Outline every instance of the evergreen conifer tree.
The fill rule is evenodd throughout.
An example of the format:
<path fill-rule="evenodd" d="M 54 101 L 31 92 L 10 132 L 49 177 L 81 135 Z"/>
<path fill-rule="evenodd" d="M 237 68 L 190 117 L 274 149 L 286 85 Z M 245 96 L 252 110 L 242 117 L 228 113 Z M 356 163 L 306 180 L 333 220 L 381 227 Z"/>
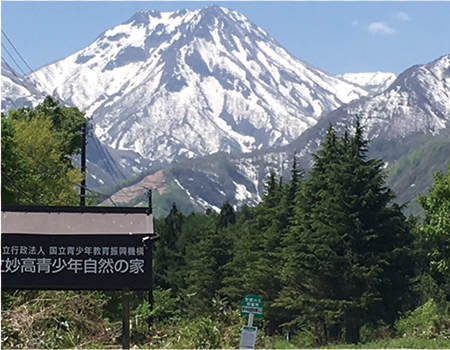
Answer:
<path fill-rule="evenodd" d="M 186 307 L 190 315 L 197 315 L 207 313 L 212 306 L 212 300 L 219 292 L 222 286 L 224 267 L 230 260 L 232 255 L 232 240 L 230 236 L 230 228 L 235 222 L 236 218 L 234 210 L 227 200 L 223 205 L 220 213 L 216 220 L 215 229 L 207 228 L 200 240 L 189 247 L 186 256 L 186 269 L 185 273 L 186 297 Z"/>
<path fill-rule="evenodd" d="M 394 194 L 384 186 L 383 161 L 367 159 L 368 143 L 363 136 L 363 129 L 357 119 L 354 136 L 349 136 L 348 131 L 340 138 L 332 126 L 328 128 L 326 138 L 321 150 L 314 157 L 314 164 L 309 179 L 298 193 L 294 224 L 285 239 L 287 261 L 283 270 L 283 280 L 286 285 L 276 304 L 296 312 L 298 322 L 304 321 L 314 325 L 319 342 L 337 338 L 345 326 L 346 342 L 355 343 L 359 341 L 359 330 L 362 325 L 375 319 L 375 315 L 391 323 L 402 306 L 403 299 L 409 292 L 409 278 L 413 272 L 413 265 L 408 253 L 408 247 L 412 240 L 406 220 L 398 206 L 391 205 Z"/>
<path fill-rule="evenodd" d="M 217 225 L 217 229 L 219 230 L 223 228 L 227 227 L 231 224 L 235 224 L 236 218 L 235 212 L 228 200 L 226 200 L 221 209 L 218 222 Z"/>
<path fill-rule="evenodd" d="M 283 309 L 273 309 L 271 305 L 281 289 L 281 283 L 279 277 L 279 273 L 281 269 L 282 253 L 282 248 L 281 244 L 288 225 L 290 209 L 292 210 L 296 191 L 298 186 L 300 173 L 296 168 L 296 162 L 294 159 L 292 179 L 288 185 L 283 184 L 282 179 L 277 180 L 275 173 L 271 173 L 265 186 L 265 196 L 257 207 L 253 209 L 249 219 L 239 226 L 241 233 L 235 237 L 233 260 L 226 266 L 226 273 L 223 292 L 237 303 L 241 302 L 243 297 L 248 294 L 257 294 L 262 298 L 265 304 L 265 319 L 269 321 L 268 330 L 271 335 L 284 320 Z"/>
<path fill-rule="evenodd" d="M 160 238 L 155 245 L 154 272 L 155 285 L 165 289 L 171 288 L 176 294 L 179 287 L 182 283 L 182 274 L 181 270 L 184 264 L 183 257 L 178 250 L 178 240 L 181 235 L 184 220 L 184 215 L 177 208 L 176 204 L 174 202 L 172 208 L 161 227 L 158 227 Z"/>

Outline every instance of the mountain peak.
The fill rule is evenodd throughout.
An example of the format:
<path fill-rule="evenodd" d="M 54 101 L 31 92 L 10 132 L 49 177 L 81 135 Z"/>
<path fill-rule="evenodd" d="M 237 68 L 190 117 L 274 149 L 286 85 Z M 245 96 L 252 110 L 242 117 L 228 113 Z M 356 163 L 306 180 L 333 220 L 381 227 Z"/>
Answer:
<path fill-rule="evenodd" d="M 222 12 L 227 11 L 227 9 L 216 4 L 211 4 L 205 7 L 204 7 L 202 11 Z"/>
<path fill-rule="evenodd" d="M 170 161 L 224 151 L 238 153 L 288 144 L 305 130 L 316 123 L 322 114 L 338 107 L 343 103 L 367 94 L 365 90 L 310 66 L 291 55 L 263 30 L 239 13 L 216 5 L 211 5 L 200 10 L 171 12 L 141 11 L 132 16 L 128 21 L 108 30 L 91 45 L 67 58 L 42 68 L 31 77 L 37 75 L 49 85 L 56 86 L 56 92 L 68 101 L 82 109 L 96 121 L 95 133 L 101 141 L 116 150 L 133 151 L 152 161 L 166 160 Z"/>
<path fill-rule="evenodd" d="M 135 26 L 142 25 L 147 25 L 150 23 L 150 19 L 153 18 L 161 18 L 161 12 L 154 10 L 143 10 L 136 13 L 127 21 L 123 24 L 131 24 Z"/>

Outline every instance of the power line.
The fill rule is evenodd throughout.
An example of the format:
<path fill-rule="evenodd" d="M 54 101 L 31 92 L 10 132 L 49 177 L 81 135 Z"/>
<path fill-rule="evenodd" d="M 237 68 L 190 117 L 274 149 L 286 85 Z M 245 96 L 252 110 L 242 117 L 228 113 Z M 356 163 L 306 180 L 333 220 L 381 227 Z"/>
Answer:
<path fill-rule="evenodd" d="M 30 71 L 30 72 L 34 72 L 33 71 L 26 61 L 24 59 L 20 54 L 11 41 L 3 30 L 2 28 L 1 32 L 6 38 L 7 40 L 13 48 L 18 55 L 22 60 Z"/>
<path fill-rule="evenodd" d="M 132 190 L 128 187 L 122 186 L 114 179 L 114 175 L 116 177 L 118 181 L 121 181 L 118 175 L 118 172 L 124 180 L 125 181 L 129 180 L 128 179 L 122 172 L 112 157 L 107 147 L 103 148 L 101 145 L 100 141 L 95 137 L 92 138 L 98 143 L 94 146 L 100 151 L 105 160 L 105 165 L 113 172 L 106 172 L 109 174 L 116 185 L 118 189 L 118 191 L 122 190 L 127 194 L 132 194 Z"/>
<path fill-rule="evenodd" d="M 105 147 L 105 152 L 108 157 L 109 155 L 110 161 L 111 159 L 111 164 L 115 167 L 124 180 L 128 180 L 128 178 L 123 174 L 118 165 L 116 165 L 116 163 L 112 157 L 108 149 L 108 148 Z"/>
<path fill-rule="evenodd" d="M 27 75 L 20 66 L 14 59 L 3 44 L 2 45 L 2 46 L 13 60 L 24 76 L 44 98 L 48 94 L 43 92 L 38 87 L 35 82 L 34 82 L 27 76 L 35 72 L 32 68 L 31 68 L 23 57 L 3 30 L 1 30 L 2 33 L 6 38 L 9 43 L 17 54 L 25 64 L 30 71 L 31 72 Z M 39 79 L 37 75 L 36 74 L 35 79 L 40 82 L 43 87 L 49 91 L 48 95 L 49 94 L 57 100 L 62 103 L 69 105 L 66 101 L 64 101 L 58 96 L 57 96 L 55 92 L 50 92 L 52 91 L 43 81 Z"/>
<path fill-rule="evenodd" d="M 107 157 L 106 156 L 105 152 L 102 147 L 101 148 L 100 142 L 95 136 L 94 139 L 94 145 L 96 141 L 98 145 L 96 145 L 97 148 L 100 152 L 102 156 L 105 161 L 104 163 L 107 169 L 108 168 L 110 169 L 106 171 L 110 176 L 114 183 L 116 184 L 117 188 L 120 188 L 120 186 L 116 180 L 113 175 L 114 172 L 117 177 L 117 173 L 115 173 L 115 172 Z"/>
<path fill-rule="evenodd" d="M 116 204 L 110 195 L 103 194 L 95 191 L 93 191 L 86 187 L 86 190 L 94 194 L 101 196 L 107 197 L 112 203 L 116 208 L 117 206 Z"/>
<path fill-rule="evenodd" d="M 24 76 L 25 74 L 25 73 L 17 62 L 13 57 L 8 50 L 4 45 L 5 44 L 1 43 L 1 46 L 8 55 L 13 61 L 19 69 L 23 74 Z"/>
<path fill-rule="evenodd" d="M 94 141 L 97 141 L 98 145 L 99 146 L 96 146 L 100 151 L 105 159 L 109 164 L 115 175 L 119 181 L 127 181 L 129 178 L 123 173 L 118 165 L 117 165 L 108 149 L 108 147 L 103 148 L 99 140 L 94 135 Z M 127 191 L 131 191 L 129 188 L 125 187 L 121 188 Z M 118 177 L 119 173 L 123 180 L 122 180 Z M 117 182 L 115 182 L 118 187 L 120 188 L 120 187 Z M 112 178 L 112 174 L 110 174 L 111 176 Z"/>
<path fill-rule="evenodd" d="M 30 74 L 34 72 L 32 68 L 31 68 L 23 57 L 6 34 L 2 28 L 1 32 L 5 37 L 14 50 L 20 58 L 25 64 L 30 71 L 29 75 Z M 26 78 L 27 75 L 18 64 L 14 59 L 13 60 Z M 36 77 L 41 83 L 48 91 L 51 91 L 45 84 Z M 37 86 L 28 78 L 27 78 L 35 87 L 37 90 Z M 6 51 L 6 49 L 2 43 L 2 47 L 4 47 Z M 10 55 L 11 59 L 13 57 L 8 53 Z M 46 95 L 44 94 L 41 92 L 42 95 Z"/>
<path fill-rule="evenodd" d="M 27 198 L 31 200 L 33 203 L 44 206 L 43 205 L 43 204 L 39 202 L 34 198 L 31 196 L 19 186 L 2 170 L 1 169 L 1 174 L 20 192 Z"/>
<path fill-rule="evenodd" d="M 124 175 L 120 169 L 116 164 L 109 151 L 106 145 L 104 151 L 98 138 L 96 138 L 94 134 L 93 136 L 89 135 L 91 137 L 98 143 L 98 146 L 96 146 L 101 152 L 106 160 L 109 161 L 112 170 L 113 165 L 115 169 L 113 169 L 113 170 L 115 174 L 116 175 L 120 174 L 123 179 L 125 180 L 125 181 L 129 179 Z M 117 178 L 120 182 L 119 176 L 118 175 Z M 114 170 L 117 169 L 117 172 Z"/>
<path fill-rule="evenodd" d="M 93 137 L 94 141 L 94 145 L 96 141 L 96 146 L 102 155 L 105 161 L 105 165 L 108 167 L 111 172 L 112 173 L 109 173 L 111 177 L 117 186 L 120 188 L 119 184 L 117 182 L 114 178 L 116 176 L 117 180 L 121 181 L 120 179 L 119 172 L 120 174 L 124 180 L 127 180 L 127 177 L 121 173 L 120 169 L 116 166 L 114 160 L 107 149 L 107 148 L 104 149 L 100 143 L 100 141 L 95 137 Z"/>
<path fill-rule="evenodd" d="M 1 59 L 5 64 L 18 79 L 21 84 L 22 84 L 22 83 L 14 71 L 4 59 L 2 56 Z M 20 109 L 19 108 L 15 103 L 13 99 L 11 99 L 11 103 L 16 109 Z"/>
<path fill-rule="evenodd" d="M 13 74 L 18 80 L 21 85 L 26 89 L 29 91 L 29 87 L 26 86 L 23 81 L 23 78 L 19 77 L 16 73 L 14 69 L 9 65 L 3 57 L 2 56 L 2 60 L 7 66 Z M 2 47 L 13 61 L 20 70 L 23 74 L 24 72 L 12 56 L 7 49 L 2 43 L 1 45 Z M 41 91 L 35 86 L 31 80 L 27 78 L 30 83 L 35 87 L 37 92 L 42 96 L 44 97 L 47 95 Z M 29 95 L 32 96 L 32 94 Z"/>

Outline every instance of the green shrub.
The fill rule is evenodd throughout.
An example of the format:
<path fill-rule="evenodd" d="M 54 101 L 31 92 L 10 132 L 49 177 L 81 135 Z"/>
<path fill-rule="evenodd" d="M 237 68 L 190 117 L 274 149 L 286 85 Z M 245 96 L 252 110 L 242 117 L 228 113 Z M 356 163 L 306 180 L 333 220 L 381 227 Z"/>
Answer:
<path fill-rule="evenodd" d="M 164 290 L 160 287 L 158 287 L 153 291 L 154 303 L 153 309 L 150 308 L 150 304 L 146 301 L 138 305 L 132 314 L 134 318 L 134 326 L 140 331 L 145 332 L 148 327 L 148 319 L 152 318 L 154 322 L 162 322 L 178 315 L 179 315 L 179 310 L 178 306 L 179 302 L 179 297 L 172 297 L 172 289 Z"/>
<path fill-rule="evenodd" d="M 446 339 L 450 339 L 450 332 L 449 328 L 450 324 L 450 316 L 440 311 L 434 299 L 430 299 L 426 303 L 415 310 L 407 314 L 396 322 L 395 326 L 400 337 L 406 338 L 429 339 L 441 338 Z"/>
<path fill-rule="evenodd" d="M 176 345 L 176 348 L 191 349 L 212 349 L 221 348 L 221 325 L 217 322 L 213 321 L 210 317 L 199 317 L 189 323 L 179 331 L 179 341 Z"/>
<path fill-rule="evenodd" d="M 111 323 L 103 317 L 103 308 L 105 304 L 104 296 L 99 293 L 93 292 L 51 291 L 25 291 L 15 293 L 13 300 L 10 305 L 9 309 L 2 311 L 2 348 L 82 348 L 97 348 L 103 344 L 113 344 L 120 334 L 120 326 Z"/>

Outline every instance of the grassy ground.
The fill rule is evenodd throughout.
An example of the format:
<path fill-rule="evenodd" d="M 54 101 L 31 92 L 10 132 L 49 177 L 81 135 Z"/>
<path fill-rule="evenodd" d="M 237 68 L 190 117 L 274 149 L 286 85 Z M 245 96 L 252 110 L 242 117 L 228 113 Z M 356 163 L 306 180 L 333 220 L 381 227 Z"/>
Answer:
<path fill-rule="evenodd" d="M 450 349 L 450 339 L 429 339 L 397 338 L 393 339 L 383 339 L 376 342 L 355 345 L 343 344 L 339 344 L 322 347 L 325 349 Z M 274 349 L 298 349 L 301 348 L 297 345 L 281 339 L 274 344 Z"/>

